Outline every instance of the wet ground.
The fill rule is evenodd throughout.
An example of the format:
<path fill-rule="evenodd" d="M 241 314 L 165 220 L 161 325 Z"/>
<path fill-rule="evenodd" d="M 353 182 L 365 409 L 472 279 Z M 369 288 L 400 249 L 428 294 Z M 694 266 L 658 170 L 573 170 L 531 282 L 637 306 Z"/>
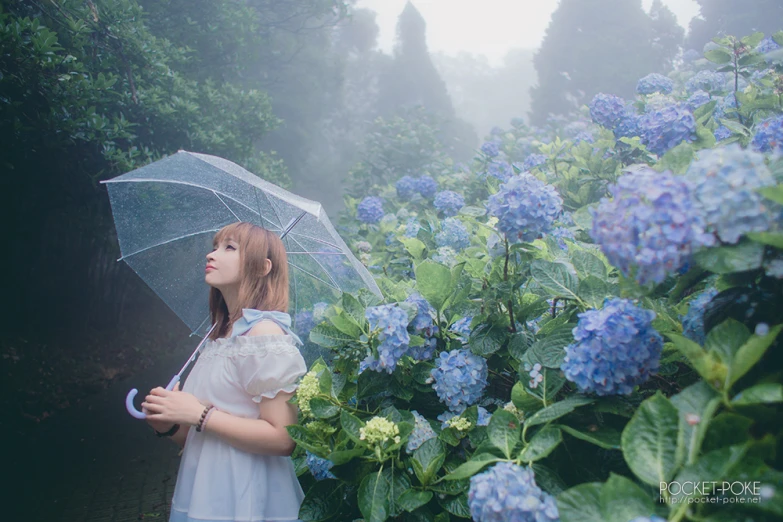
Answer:
<path fill-rule="evenodd" d="M 167 521 L 179 463 L 180 446 L 168 439 L 157 438 L 145 422 L 131 417 L 124 408 L 124 398 L 131 388 L 138 388 L 141 398 L 154 386 L 165 386 L 185 362 L 197 343 L 198 338 L 190 338 L 168 357 L 152 368 L 123 381 L 117 381 L 109 389 L 55 415 L 23 435 L 13 434 L 2 443 L 4 469 L 11 477 L 11 487 L 1 488 L 8 497 L 3 504 L 6 508 L 1 518 L 5 521 L 80 522 L 120 522 L 144 520 Z M 141 401 L 137 396 L 137 408 Z"/>

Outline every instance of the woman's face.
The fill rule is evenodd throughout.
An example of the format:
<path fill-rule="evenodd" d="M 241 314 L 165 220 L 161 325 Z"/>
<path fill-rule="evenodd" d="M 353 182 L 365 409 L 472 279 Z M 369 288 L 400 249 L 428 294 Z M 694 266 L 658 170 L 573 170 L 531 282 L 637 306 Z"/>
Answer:
<path fill-rule="evenodd" d="M 239 284 L 240 280 L 240 259 L 238 247 L 238 242 L 231 238 L 227 238 L 217 246 L 214 250 L 207 254 L 207 262 L 205 270 L 205 282 L 211 286 L 220 289 L 225 289 Z"/>

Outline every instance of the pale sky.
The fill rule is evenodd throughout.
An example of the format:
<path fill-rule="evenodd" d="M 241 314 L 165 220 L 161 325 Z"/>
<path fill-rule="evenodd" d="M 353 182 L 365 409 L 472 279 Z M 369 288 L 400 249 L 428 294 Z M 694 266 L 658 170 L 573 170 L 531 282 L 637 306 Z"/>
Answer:
<path fill-rule="evenodd" d="M 453 55 L 462 51 L 486 55 L 492 64 L 499 65 L 508 50 L 514 48 L 536 48 L 540 45 L 552 14 L 560 0 L 412 0 L 427 22 L 428 45 L 431 52 L 442 52 Z M 391 52 L 395 35 L 397 18 L 408 0 L 359 0 L 356 6 L 372 9 L 378 13 L 377 22 L 380 27 L 379 45 L 384 51 Z M 693 0 L 662 0 L 676 15 L 680 24 L 687 30 L 690 20 L 699 13 L 698 4 Z M 643 0 L 644 9 L 648 11 L 653 0 Z"/>

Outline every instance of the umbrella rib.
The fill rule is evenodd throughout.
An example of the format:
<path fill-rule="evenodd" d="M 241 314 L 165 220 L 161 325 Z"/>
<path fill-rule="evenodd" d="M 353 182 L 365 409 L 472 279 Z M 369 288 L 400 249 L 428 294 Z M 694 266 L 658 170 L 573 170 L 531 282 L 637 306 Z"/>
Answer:
<path fill-rule="evenodd" d="M 323 244 L 323 245 L 330 246 L 342 251 L 341 247 L 339 245 L 331 243 L 327 241 L 296 232 L 292 230 L 288 235 L 294 236 L 298 236 L 302 238 L 306 239 Z"/>
<path fill-rule="evenodd" d="M 220 201 L 232 214 L 235 218 L 238 221 L 242 221 L 227 204 L 220 196 L 216 191 L 212 190 L 212 192 Z M 260 212 L 259 215 L 260 217 Z"/>
<path fill-rule="evenodd" d="M 321 264 L 319 260 L 313 257 L 312 259 L 317 263 L 333 283 L 335 286 L 335 288 L 341 291 L 340 286 L 337 282 L 332 276 L 330 272 Z M 294 238 L 291 239 L 295 242 L 304 250 L 304 246 L 300 243 Z"/>
<path fill-rule="evenodd" d="M 336 284 L 330 284 L 329 282 L 325 281 L 319 277 L 293 263 L 289 262 L 290 265 L 306 274 L 330 287 L 334 288 L 335 290 L 342 291 Z"/>
<path fill-rule="evenodd" d="M 283 227 L 281 219 L 277 212 L 277 210 L 267 197 L 267 204 L 272 210 L 278 222 L 277 227 L 281 228 Z M 261 211 L 261 207 L 259 199 L 259 189 L 253 185 L 254 191 L 255 196 L 258 209 L 258 214 L 261 218 L 262 214 Z M 267 194 L 261 193 L 265 196 Z M 271 222 L 269 219 L 266 220 Z"/>
<path fill-rule="evenodd" d="M 162 183 L 169 183 L 189 186 L 213 192 L 213 193 L 222 195 L 228 199 L 234 201 L 238 204 L 244 207 L 251 212 L 257 212 L 246 204 L 229 195 L 219 191 L 193 183 L 186 182 L 175 180 L 165 180 L 149 178 L 142 178 L 140 179 L 110 181 L 114 183 L 135 183 L 139 182 Z M 263 216 L 260 212 L 260 206 L 258 213 L 260 218 L 264 219 L 274 226 L 278 228 L 282 225 L 276 224 L 271 220 Z M 258 191 L 257 187 L 253 186 L 254 190 Z M 270 206 L 274 212 L 274 207 L 270 204 Z"/>
<path fill-rule="evenodd" d="M 147 247 L 127 255 L 124 255 L 116 261 L 123 260 L 133 256 L 150 249 L 167 244 L 172 242 L 202 234 L 209 232 L 215 232 L 221 229 L 219 228 L 204 230 L 164 241 Z"/>

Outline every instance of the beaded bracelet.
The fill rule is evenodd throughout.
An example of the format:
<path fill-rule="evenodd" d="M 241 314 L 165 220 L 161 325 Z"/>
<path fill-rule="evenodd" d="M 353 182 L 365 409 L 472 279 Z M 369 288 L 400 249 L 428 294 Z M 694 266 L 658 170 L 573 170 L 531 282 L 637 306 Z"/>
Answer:
<path fill-rule="evenodd" d="M 196 432 L 201 432 L 205 419 L 207 415 L 213 407 L 214 406 L 210 405 L 208 407 L 207 405 L 201 415 L 199 422 L 196 428 Z"/>
<path fill-rule="evenodd" d="M 214 411 L 219 411 L 218 408 L 214 407 L 208 412 L 208 413 L 204 420 L 202 427 L 202 430 L 205 430 L 207 424 L 211 416 Z"/>

